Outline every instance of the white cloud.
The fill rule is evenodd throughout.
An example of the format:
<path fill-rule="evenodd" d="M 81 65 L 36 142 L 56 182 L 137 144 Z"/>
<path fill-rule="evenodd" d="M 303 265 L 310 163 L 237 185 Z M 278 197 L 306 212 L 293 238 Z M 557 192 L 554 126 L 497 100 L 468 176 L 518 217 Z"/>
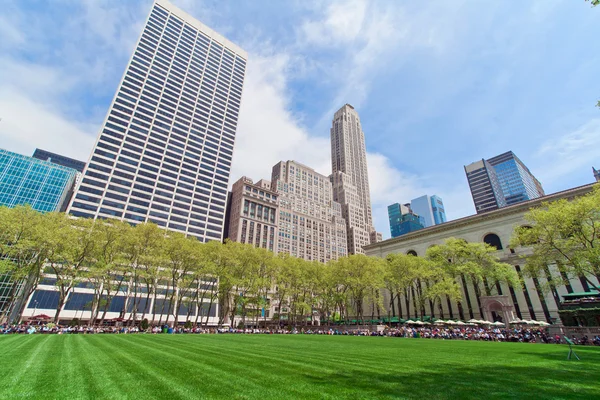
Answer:
<path fill-rule="evenodd" d="M 377 153 L 368 153 L 367 156 L 371 197 L 375 227 L 386 237 L 390 237 L 387 210 L 387 206 L 396 203 L 409 203 L 412 199 L 424 195 L 439 195 L 443 201 L 448 220 L 460 218 L 474 213 L 474 209 L 466 180 L 462 186 L 447 186 L 442 178 L 443 172 L 438 176 L 431 177 L 407 173 L 397 169 L 387 157 Z"/>
<path fill-rule="evenodd" d="M 597 164 L 600 158 L 598 150 L 600 147 L 600 118 L 596 118 L 591 120 L 569 133 L 561 137 L 550 139 L 543 143 L 535 155 L 538 160 L 538 178 L 543 182 L 552 182 L 573 174 L 578 171 L 591 169 L 591 166 Z"/>
<path fill-rule="evenodd" d="M 306 20 L 301 26 L 301 32 L 303 39 L 308 43 L 328 47 L 352 42 L 358 37 L 362 30 L 367 10 L 368 2 L 361 0 L 353 0 L 351 1 L 339 1 L 331 3 L 324 9 L 319 9 L 323 17 L 316 20 Z"/>
<path fill-rule="evenodd" d="M 3 143 L 2 147 L 12 151 L 27 155 L 32 154 L 35 148 L 40 148 L 82 160 L 87 161 L 93 145 L 97 128 L 74 122 L 65 118 L 57 111 L 24 95 L 19 91 L 6 88 L 1 88 L 0 93 L 0 108 L 2 112 L 0 126 L 0 137 Z"/>
<path fill-rule="evenodd" d="M 290 58 L 284 54 L 277 54 L 268 56 L 251 55 L 244 87 L 242 106 L 237 132 L 234 161 L 233 162 L 232 181 L 237 180 L 240 176 L 245 175 L 252 179 L 270 178 L 272 166 L 283 160 L 295 160 L 309 166 L 327 176 L 330 172 L 330 156 L 329 139 L 312 136 L 302 127 L 299 120 L 290 110 L 289 100 L 286 84 L 286 72 Z"/>

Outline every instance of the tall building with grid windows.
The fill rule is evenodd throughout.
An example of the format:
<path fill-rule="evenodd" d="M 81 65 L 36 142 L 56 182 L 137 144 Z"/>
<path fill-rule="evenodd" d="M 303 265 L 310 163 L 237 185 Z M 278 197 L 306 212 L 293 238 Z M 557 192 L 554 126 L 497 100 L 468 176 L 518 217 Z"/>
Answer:
<path fill-rule="evenodd" d="M 222 239 L 229 177 L 248 53 L 165 0 L 157 0 L 153 5 L 102 127 L 82 179 L 67 211 L 76 217 L 99 218 L 117 218 L 132 223 L 151 221 L 162 227 L 194 236 L 203 241 Z"/>
<path fill-rule="evenodd" d="M 509 151 L 487 160 L 483 159 L 474 163 L 465 166 L 465 170 L 471 191 L 477 213 L 485 212 L 544 196 L 545 194 L 541 184 L 519 158 L 513 152 Z"/>
<path fill-rule="evenodd" d="M 334 200 L 342 205 L 343 216 L 347 224 L 347 238 L 349 254 L 363 253 L 362 247 L 381 240 L 381 236 L 373 226 L 366 154 L 365 136 L 361 126 L 360 119 L 355 109 L 350 104 L 346 104 L 334 114 L 331 131 L 331 143 L 332 173 L 330 177 L 333 187 Z"/>
<path fill-rule="evenodd" d="M 278 195 L 279 207 L 277 253 L 285 253 L 307 260 L 319 261 L 324 263 L 348 255 L 346 236 L 346 223 L 342 216 L 342 206 L 333 199 L 333 192 L 330 180 L 309 167 L 294 161 L 283 161 L 273 166 L 271 185 Z"/>
<path fill-rule="evenodd" d="M 0 149 L 0 206 L 14 207 L 18 205 L 29 205 L 35 210 L 42 212 L 51 212 L 60 210 L 67 197 L 69 191 L 75 183 L 77 171 L 73 169 L 19 154 Z"/>
<path fill-rule="evenodd" d="M 278 238 L 279 205 L 278 194 L 271 186 L 271 181 L 261 180 L 255 183 L 247 177 L 242 177 L 232 185 L 231 200 L 228 230 L 228 239 L 233 241 L 264 248 L 277 253 Z"/>
<path fill-rule="evenodd" d="M 545 194 L 541 184 L 537 178 L 533 175 L 527 167 L 512 151 L 509 151 L 487 160 L 494 168 L 506 200 L 507 205 L 510 205 L 544 196 Z"/>

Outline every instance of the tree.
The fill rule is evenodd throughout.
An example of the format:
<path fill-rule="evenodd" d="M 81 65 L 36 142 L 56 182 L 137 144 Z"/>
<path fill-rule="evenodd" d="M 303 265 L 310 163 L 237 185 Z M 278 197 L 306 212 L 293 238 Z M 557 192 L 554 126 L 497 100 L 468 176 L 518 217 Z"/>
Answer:
<path fill-rule="evenodd" d="M 95 243 L 94 252 L 90 261 L 90 265 L 83 274 L 91 284 L 94 290 L 91 308 L 91 316 L 88 324 L 93 324 L 98 317 L 100 310 L 103 310 L 102 321 L 104 318 L 114 295 L 119 289 L 126 275 L 118 273 L 125 262 L 123 251 L 123 244 L 131 231 L 130 226 L 124 222 L 112 219 L 96 221 L 92 232 Z"/>
<path fill-rule="evenodd" d="M 23 311 L 26 306 L 25 302 L 35 290 L 42 276 L 43 268 L 49 248 L 49 241 L 53 232 L 47 227 L 47 219 L 40 213 L 35 211 L 29 206 L 18 206 L 14 208 L 0 207 L 0 277 L 13 283 L 10 287 L 7 304 L 0 316 L 0 320 L 6 320 L 11 316 L 20 322 Z M 19 283 L 22 283 L 22 288 L 19 294 Z"/>
<path fill-rule="evenodd" d="M 520 285 L 518 275 L 511 265 L 500 262 L 495 254 L 497 249 L 485 243 L 469 243 L 462 239 L 449 238 L 443 244 L 430 247 L 427 251 L 426 258 L 435 266 L 439 267 L 454 280 L 460 279 L 466 291 L 467 277 L 472 282 L 477 299 L 478 307 L 481 294 L 481 285 L 483 284 L 486 296 L 490 296 L 495 290 L 495 284 L 503 282 L 512 287 Z M 460 318 L 465 319 L 462 303 L 457 301 L 459 309 Z M 469 310 L 472 319 L 472 309 Z"/>
<path fill-rule="evenodd" d="M 596 184 L 592 192 L 571 200 L 563 199 L 552 202 L 544 202 L 541 207 L 530 210 L 524 217 L 529 224 L 515 229 L 511 242 L 511 246 L 515 247 L 519 246 L 531 248 L 532 255 L 526 254 L 525 270 L 528 276 L 535 277 L 549 275 L 546 270 L 551 266 L 561 272 L 550 279 L 558 281 L 550 283 L 562 283 L 562 279 L 581 278 L 586 280 L 590 287 L 599 290 L 600 274 L 600 184 Z"/>
<path fill-rule="evenodd" d="M 59 296 L 58 303 L 53 323 L 58 323 L 62 309 L 75 286 L 85 277 L 85 269 L 89 264 L 94 253 L 95 239 L 92 231 L 93 219 L 70 219 L 65 213 L 48 213 L 43 216 L 49 223 L 47 227 L 51 233 L 51 242 L 46 261 L 55 278 Z"/>
<path fill-rule="evenodd" d="M 592 6 L 593 7 L 594 7 L 600 4 L 600 0 L 585 0 L 586 2 L 589 1 L 590 1 L 590 2 Z"/>

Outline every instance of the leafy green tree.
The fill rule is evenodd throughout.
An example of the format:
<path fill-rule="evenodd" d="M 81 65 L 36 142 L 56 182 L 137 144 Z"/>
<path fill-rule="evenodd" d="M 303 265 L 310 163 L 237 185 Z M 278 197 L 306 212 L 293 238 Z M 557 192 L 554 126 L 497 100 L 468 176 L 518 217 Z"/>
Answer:
<path fill-rule="evenodd" d="M 93 324 L 97 319 L 102 308 L 103 311 L 102 321 L 103 321 L 111 301 L 115 294 L 121 286 L 126 276 L 121 272 L 121 267 L 125 262 L 123 248 L 123 244 L 131 229 L 127 223 L 112 219 L 107 220 L 97 220 L 94 224 L 92 232 L 95 243 L 94 252 L 91 258 L 89 267 L 82 274 L 92 286 L 94 290 L 91 309 L 91 317 L 89 323 Z"/>
<path fill-rule="evenodd" d="M 20 322 L 23 311 L 26 306 L 25 302 L 35 290 L 42 276 L 44 264 L 50 247 L 52 233 L 47 224 L 43 214 L 36 212 L 29 206 L 18 206 L 13 208 L 0 207 L 0 277 L 13 282 L 8 293 L 7 305 L 0 316 L 0 320 L 6 320 L 10 317 Z M 22 289 L 19 291 L 18 282 L 22 282 Z"/>
<path fill-rule="evenodd" d="M 483 284 L 486 296 L 492 295 L 496 290 L 495 284 L 502 282 L 514 287 L 520 285 L 518 275 L 511 265 L 500 262 L 497 257 L 495 248 L 485 243 L 469 243 L 462 239 L 449 238 L 443 244 L 430 247 L 427 251 L 426 257 L 434 265 L 443 269 L 453 279 L 462 281 L 463 286 L 467 285 L 467 279 L 471 281 L 476 293 L 478 304 Z M 458 301 L 460 318 L 465 319 L 462 303 Z"/>
<path fill-rule="evenodd" d="M 600 184 L 596 184 L 589 194 L 571 200 L 563 199 L 556 201 L 543 203 L 541 207 L 531 209 L 524 217 L 529 224 L 516 228 L 511 241 L 511 246 L 516 247 L 520 246 L 530 248 L 532 253 L 526 255 L 525 270 L 527 275 L 533 277 L 546 276 L 557 284 L 562 283 L 562 279 L 581 278 L 586 280 L 590 287 L 599 290 L 600 268 Z M 561 273 L 551 274 L 547 273 L 549 266 L 553 266 Z"/>
<path fill-rule="evenodd" d="M 50 249 L 46 260 L 49 269 L 56 279 L 56 287 L 59 295 L 57 307 L 53 322 L 58 323 L 63 306 L 76 285 L 85 277 L 84 271 L 93 257 L 96 241 L 92 232 L 93 219 L 70 219 L 65 213 L 48 213 L 43 216 L 48 223 L 47 228 L 52 232 Z"/>

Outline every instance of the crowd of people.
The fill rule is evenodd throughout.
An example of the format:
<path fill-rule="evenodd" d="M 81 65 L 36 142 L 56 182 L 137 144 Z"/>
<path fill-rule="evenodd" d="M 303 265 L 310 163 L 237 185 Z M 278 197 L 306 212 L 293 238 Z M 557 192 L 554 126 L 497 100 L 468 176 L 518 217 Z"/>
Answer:
<path fill-rule="evenodd" d="M 226 327 L 220 328 L 206 328 L 200 327 L 186 328 L 182 327 L 172 328 L 167 325 L 161 326 L 151 326 L 145 331 L 136 326 L 130 327 L 64 326 L 54 324 L 34 325 L 24 324 L 14 325 L 2 324 L 0 328 L 0 334 L 137 334 L 141 333 L 152 334 L 167 333 L 176 334 L 289 334 L 365 336 L 396 337 L 422 339 L 465 340 L 534 343 L 563 344 L 567 341 L 559 335 L 550 335 L 546 328 L 516 327 L 511 328 L 461 327 L 438 326 L 426 327 L 413 327 L 409 326 L 387 327 L 383 330 L 306 327 L 286 329 L 282 328 L 272 328 L 262 329 L 252 328 L 238 329 Z M 595 345 L 600 346 L 600 335 L 590 338 L 584 334 L 578 337 L 573 336 L 569 339 L 576 345 Z"/>

